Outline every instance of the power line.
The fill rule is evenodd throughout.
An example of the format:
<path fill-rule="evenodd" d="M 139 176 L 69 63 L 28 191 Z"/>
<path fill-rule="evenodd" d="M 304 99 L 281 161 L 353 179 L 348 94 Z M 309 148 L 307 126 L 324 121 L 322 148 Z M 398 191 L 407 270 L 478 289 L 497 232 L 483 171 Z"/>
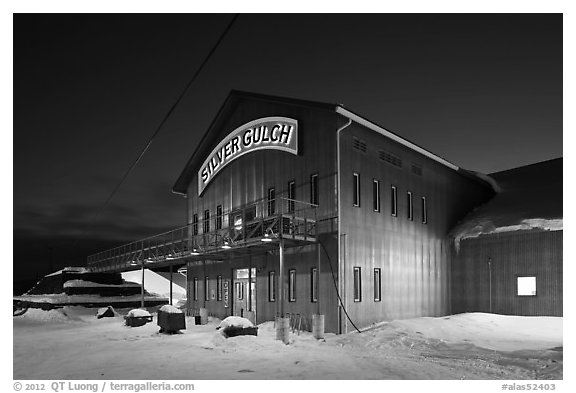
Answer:
<path fill-rule="evenodd" d="M 229 23 L 226 28 L 208 54 L 200 66 L 196 71 L 179 96 L 162 120 L 138 156 L 136 160 L 132 163 L 119 182 L 105 201 L 101 207 L 94 215 L 90 221 L 90 224 L 97 219 L 104 210 L 123 184 L 150 147 L 152 143 L 159 133 L 164 125 L 187 92 L 190 87 L 202 70 L 225 37 L 235 22 L 239 15 L 237 13 Z"/>

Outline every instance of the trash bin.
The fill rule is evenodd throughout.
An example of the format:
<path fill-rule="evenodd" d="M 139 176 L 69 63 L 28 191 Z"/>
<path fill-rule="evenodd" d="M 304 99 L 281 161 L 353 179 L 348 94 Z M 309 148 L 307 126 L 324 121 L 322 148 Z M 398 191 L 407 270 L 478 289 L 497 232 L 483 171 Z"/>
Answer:
<path fill-rule="evenodd" d="M 137 327 L 145 325 L 147 323 L 152 321 L 152 315 L 148 311 L 139 309 L 134 309 L 129 312 L 125 317 L 125 325 L 132 327 Z"/>
<path fill-rule="evenodd" d="M 185 320 L 185 316 L 183 312 L 177 308 L 169 305 L 166 305 L 161 307 L 158 311 L 157 324 L 161 327 L 160 332 L 169 333 L 174 333 L 186 328 Z"/>

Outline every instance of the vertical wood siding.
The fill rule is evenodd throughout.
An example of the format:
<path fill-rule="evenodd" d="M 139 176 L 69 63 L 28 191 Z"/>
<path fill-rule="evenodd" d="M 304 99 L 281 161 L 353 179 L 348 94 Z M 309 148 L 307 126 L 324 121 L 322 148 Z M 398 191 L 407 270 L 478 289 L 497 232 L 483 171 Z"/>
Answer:
<path fill-rule="evenodd" d="M 345 253 L 341 254 L 342 273 L 343 277 L 351 277 L 355 266 L 360 267 L 362 276 L 362 301 L 355 302 L 353 296 L 353 286 L 349 278 L 346 283 L 343 296 L 348 313 L 357 326 L 364 327 L 380 321 L 425 316 L 440 316 L 450 313 L 450 255 L 446 236 L 451 227 L 474 207 L 485 201 L 492 195 L 492 191 L 485 185 L 456 173 L 452 170 L 407 148 L 357 124 L 353 123 L 341 133 L 341 209 L 342 232 L 345 236 Z M 374 268 L 381 268 L 382 301 L 374 301 L 373 290 Z M 353 207 L 353 172 L 361 175 L 360 207 Z M 377 212 L 373 210 L 372 179 L 380 180 L 381 210 Z M 379 159 L 379 149 L 403 159 L 401 168 Z M 391 215 L 391 185 L 397 186 L 397 217 Z M 408 219 L 407 191 L 413 194 L 413 221 Z M 365 153 L 353 148 L 354 137 L 364 140 L 367 146 Z M 427 197 L 427 224 L 422 223 L 421 197 Z M 418 176 L 412 170 L 412 163 L 422 168 L 422 175 Z M 347 321 L 343 331 L 349 331 L 353 328 Z"/>
<path fill-rule="evenodd" d="M 455 313 L 468 312 L 490 312 L 509 315 L 542 316 L 562 316 L 563 296 L 563 256 L 562 252 L 563 242 L 563 231 L 517 231 L 482 236 L 461 241 L 459 251 L 453 251 L 452 275 L 452 308 Z M 517 296 L 517 279 L 518 275 L 535 276 L 537 281 L 537 296 Z M 492 305 L 490 308 L 490 281 L 488 263 L 488 258 L 491 258 L 492 282 Z"/>

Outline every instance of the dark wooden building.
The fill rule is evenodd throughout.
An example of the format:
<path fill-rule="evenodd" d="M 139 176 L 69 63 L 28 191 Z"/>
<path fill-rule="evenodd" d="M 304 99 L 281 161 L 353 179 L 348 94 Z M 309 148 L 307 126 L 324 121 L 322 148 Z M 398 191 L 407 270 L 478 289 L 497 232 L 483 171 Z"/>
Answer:
<path fill-rule="evenodd" d="M 562 159 L 557 159 L 501 172 L 490 175 L 498 184 L 499 192 L 494 198 L 467 216 L 451 233 L 454 243 L 452 263 L 452 312 L 488 312 L 501 314 L 535 316 L 563 316 L 563 254 Z"/>
<path fill-rule="evenodd" d="M 309 325 L 312 314 L 325 314 L 326 332 L 345 332 L 352 329 L 345 312 L 356 326 L 363 327 L 384 320 L 423 316 L 438 316 L 450 313 L 451 248 L 447 232 L 470 211 L 487 200 L 495 193 L 489 183 L 339 105 L 312 102 L 233 91 L 225 102 L 172 189 L 187 197 L 188 241 L 187 270 L 189 312 L 205 307 L 209 314 L 222 318 L 228 315 L 248 315 L 258 323 L 271 320 L 280 314 L 299 315 Z"/>

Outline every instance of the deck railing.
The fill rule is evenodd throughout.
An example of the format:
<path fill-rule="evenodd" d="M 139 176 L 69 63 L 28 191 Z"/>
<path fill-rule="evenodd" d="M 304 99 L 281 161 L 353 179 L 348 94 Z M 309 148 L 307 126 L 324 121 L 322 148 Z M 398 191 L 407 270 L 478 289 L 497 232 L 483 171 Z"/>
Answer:
<path fill-rule="evenodd" d="M 94 271 L 115 271 L 126 270 L 143 263 L 148 264 L 170 263 L 171 260 L 207 256 L 223 250 L 245 248 L 255 245 L 262 245 L 262 241 L 272 242 L 280 238 L 304 242 L 315 242 L 317 234 L 317 206 L 305 202 L 284 198 L 256 201 L 233 210 L 218 212 L 215 216 L 204 218 L 179 228 L 88 256 L 87 260 L 89 268 Z"/>

